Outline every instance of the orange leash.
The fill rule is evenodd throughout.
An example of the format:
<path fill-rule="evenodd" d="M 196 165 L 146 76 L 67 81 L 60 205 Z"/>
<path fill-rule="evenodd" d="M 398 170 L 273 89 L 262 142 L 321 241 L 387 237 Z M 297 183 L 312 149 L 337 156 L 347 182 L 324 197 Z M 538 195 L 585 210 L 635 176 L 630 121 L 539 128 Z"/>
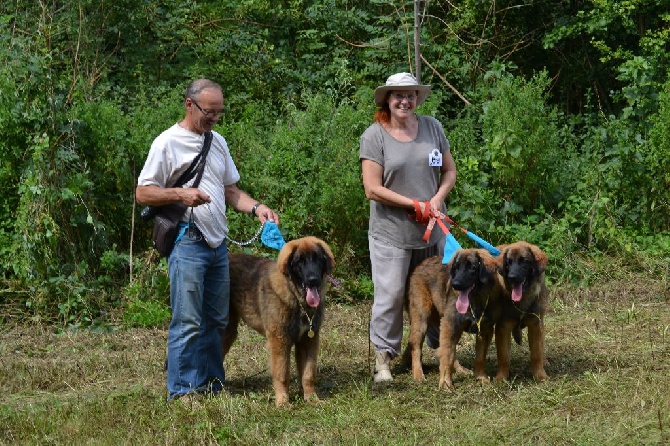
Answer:
<path fill-rule="evenodd" d="M 423 241 L 428 242 L 435 224 L 436 222 L 447 236 L 450 232 L 444 222 L 454 224 L 454 221 L 440 211 L 431 211 L 429 201 L 424 201 L 424 210 L 422 214 L 420 204 L 418 200 L 414 199 L 414 213 L 408 213 L 409 218 L 416 221 L 421 224 L 426 224 L 427 228 L 423 236 Z"/>
<path fill-rule="evenodd" d="M 408 215 L 409 218 L 416 221 L 421 224 L 426 224 L 427 228 L 423 236 L 423 241 L 428 242 L 436 221 L 446 236 L 450 236 L 450 231 L 444 222 L 457 227 L 480 247 L 487 250 L 494 256 L 500 255 L 500 250 L 489 243 L 480 237 L 470 232 L 456 223 L 446 215 L 439 211 L 430 211 L 430 201 L 424 202 L 424 210 L 422 214 L 419 202 L 417 199 L 413 200 L 414 206 L 414 212 L 409 212 Z"/>

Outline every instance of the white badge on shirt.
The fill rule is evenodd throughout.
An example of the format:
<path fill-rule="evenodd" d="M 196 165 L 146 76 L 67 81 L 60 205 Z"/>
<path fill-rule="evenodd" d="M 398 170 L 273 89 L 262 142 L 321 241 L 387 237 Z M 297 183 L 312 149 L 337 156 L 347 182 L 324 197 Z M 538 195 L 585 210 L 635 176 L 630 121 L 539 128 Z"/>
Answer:
<path fill-rule="evenodd" d="M 432 149 L 434 150 L 430 152 L 429 157 L 429 166 L 432 167 L 441 167 L 442 165 L 442 154 L 440 153 L 438 149 Z"/>

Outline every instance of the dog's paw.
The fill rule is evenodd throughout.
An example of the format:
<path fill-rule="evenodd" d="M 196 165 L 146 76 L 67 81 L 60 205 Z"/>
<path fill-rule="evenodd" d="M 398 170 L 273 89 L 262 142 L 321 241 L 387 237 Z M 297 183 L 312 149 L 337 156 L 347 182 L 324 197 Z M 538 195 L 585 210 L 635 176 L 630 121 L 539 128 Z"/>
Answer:
<path fill-rule="evenodd" d="M 459 361 L 457 359 L 454 363 L 454 367 L 453 368 L 455 372 L 464 375 L 472 375 L 473 371 L 461 365 Z"/>
<path fill-rule="evenodd" d="M 288 395 L 277 395 L 275 401 L 275 406 L 278 407 L 282 407 L 286 408 L 291 406 Z"/>
<path fill-rule="evenodd" d="M 491 384 L 491 380 L 489 376 L 487 375 L 480 375 L 482 376 L 477 376 L 476 379 L 483 385 L 489 385 Z"/>
<path fill-rule="evenodd" d="M 545 381 L 549 379 L 549 377 L 544 370 L 540 370 L 533 373 L 533 375 L 534 379 L 539 382 Z"/>
<path fill-rule="evenodd" d="M 319 397 L 318 397 L 316 393 L 311 393 L 313 394 L 305 395 L 304 397 L 304 401 L 307 403 L 313 404 L 317 404 L 321 403 L 321 401 Z"/>
<path fill-rule="evenodd" d="M 449 390 L 453 390 L 454 386 L 452 380 L 449 378 L 440 378 L 439 385 L 439 389 L 441 390 L 445 389 Z"/>
<path fill-rule="evenodd" d="M 413 377 L 415 381 L 420 382 L 426 381 L 425 375 L 424 374 L 422 370 L 414 370 L 413 373 Z"/>
<path fill-rule="evenodd" d="M 508 380 L 508 376 L 505 374 L 498 372 L 494 378 L 494 381 L 499 382 Z"/>

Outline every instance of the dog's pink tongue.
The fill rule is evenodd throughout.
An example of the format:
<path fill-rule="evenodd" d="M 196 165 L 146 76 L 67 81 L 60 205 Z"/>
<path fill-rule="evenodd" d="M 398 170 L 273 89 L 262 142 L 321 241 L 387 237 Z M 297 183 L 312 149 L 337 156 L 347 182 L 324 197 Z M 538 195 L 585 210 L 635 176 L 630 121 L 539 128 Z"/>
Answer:
<path fill-rule="evenodd" d="M 523 291 L 522 290 L 523 284 L 519 284 L 512 289 L 512 300 L 515 302 L 519 302 L 522 298 Z"/>
<path fill-rule="evenodd" d="M 317 288 L 307 288 L 307 293 L 306 298 L 307 304 L 311 307 L 315 308 L 319 305 L 320 301 L 320 298 L 319 293 Z"/>
<path fill-rule="evenodd" d="M 466 290 L 459 291 L 458 298 L 456 302 L 456 308 L 458 312 L 462 314 L 466 313 L 469 306 L 469 294 L 471 290 L 472 290 L 474 286 Z"/>

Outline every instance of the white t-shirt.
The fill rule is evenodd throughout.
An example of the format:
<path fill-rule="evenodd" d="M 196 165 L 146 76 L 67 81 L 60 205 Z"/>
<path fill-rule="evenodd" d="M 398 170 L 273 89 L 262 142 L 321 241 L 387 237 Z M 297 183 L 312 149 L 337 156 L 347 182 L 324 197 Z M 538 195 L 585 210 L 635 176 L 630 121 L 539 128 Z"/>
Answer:
<path fill-rule="evenodd" d="M 183 218 L 183 222 L 188 222 L 193 209 L 193 220 L 204 236 L 209 246 L 216 248 L 223 242 L 228 231 L 224 190 L 226 186 L 239 182 L 240 176 L 229 151 L 226 141 L 219 133 L 212 131 L 213 136 L 209 153 L 208 153 L 202 178 L 198 188 L 209 195 L 211 199 L 210 203 L 188 209 Z M 176 124 L 163 132 L 153 141 L 144 166 L 138 178 L 138 186 L 155 186 L 164 187 L 173 185 L 184 171 L 188 168 L 195 157 L 202 149 L 204 141 L 204 134 L 197 134 Z M 195 175 L 184 187 L 191 187 L 195 179 Z"/>

